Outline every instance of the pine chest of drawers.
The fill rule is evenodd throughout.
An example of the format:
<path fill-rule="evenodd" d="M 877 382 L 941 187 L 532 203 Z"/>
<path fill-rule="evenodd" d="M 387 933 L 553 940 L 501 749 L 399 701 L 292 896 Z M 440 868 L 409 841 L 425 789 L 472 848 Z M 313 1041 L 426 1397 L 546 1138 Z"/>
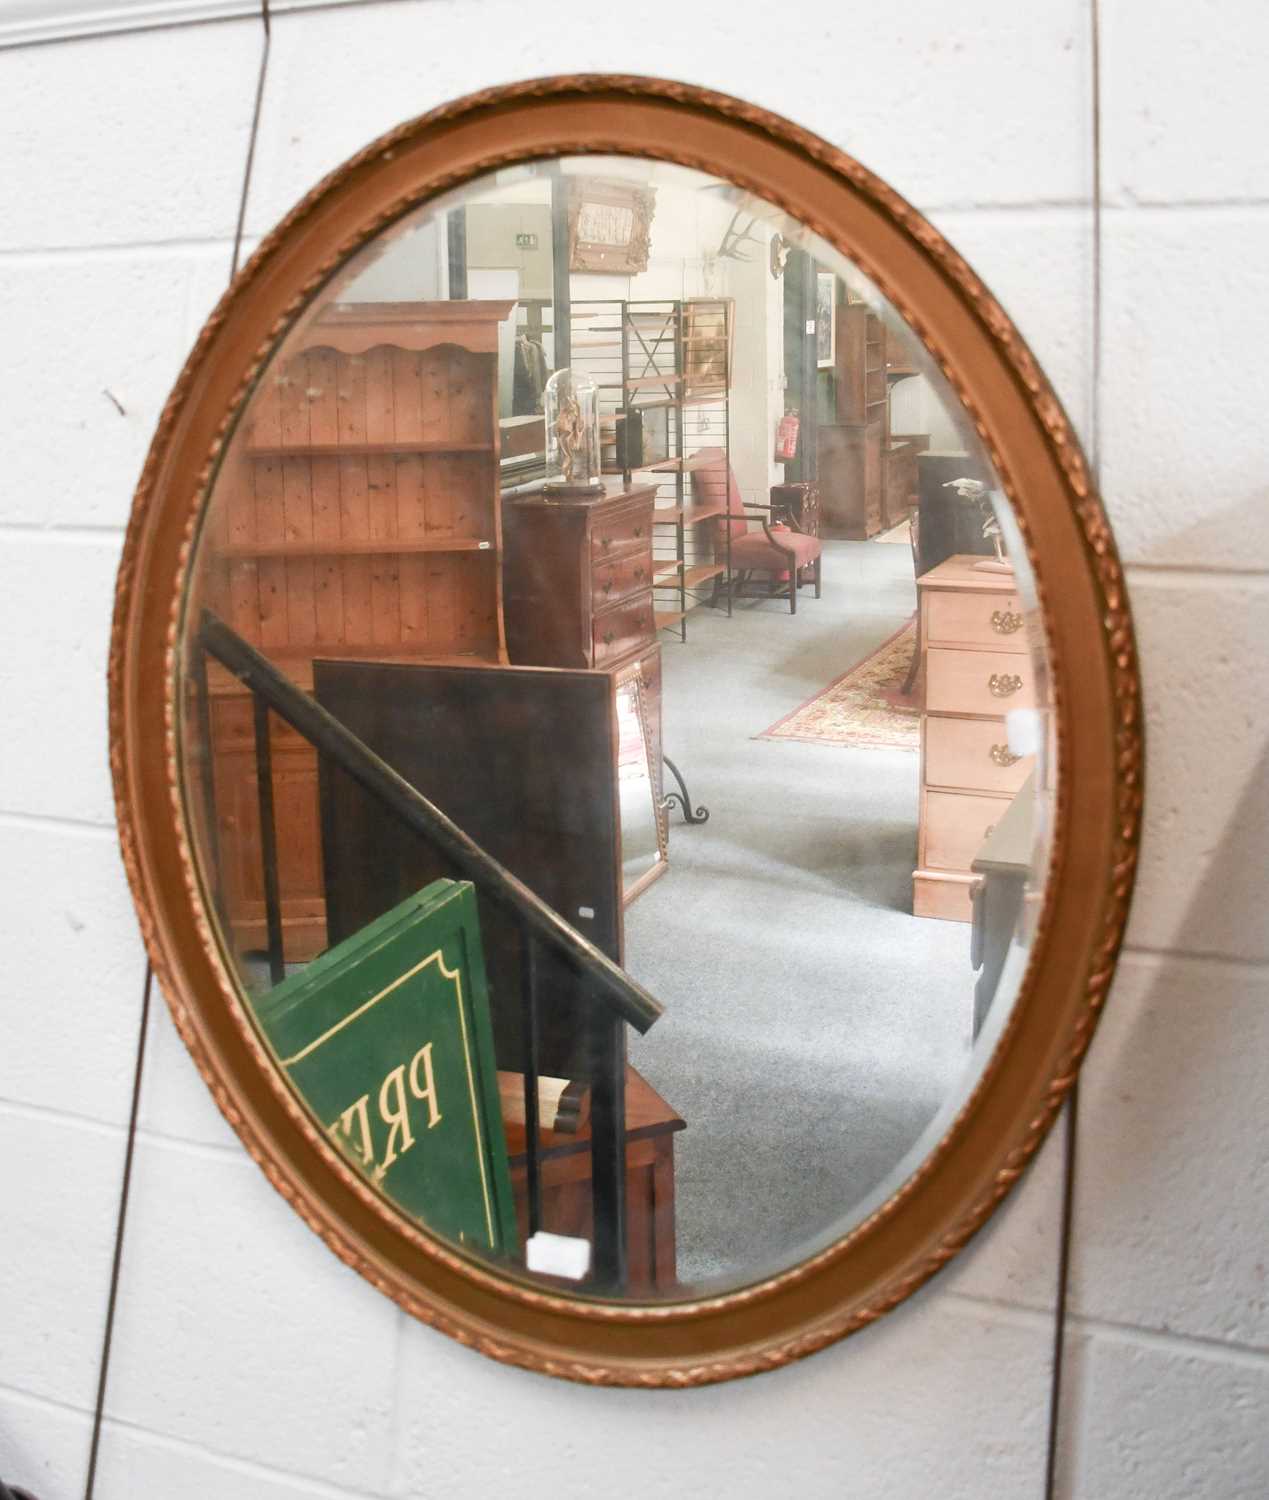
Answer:
<path fill-rule="evenodd" d="M 1037 707 L 1036 670 L 1022 602 L 1012 588 L 1012 575 L 974 569 L 982 559 L 956 554 L 917 579 L 920 600 L 925 702 L 922 725 L 918 863 L 914 873 L 913 914 L 968 921 L 971 917 L 972 860 L 1034 766 L 1034 756 L 1017 756 L 1010 751 L 1004 716 L 1010 710 Z"/>

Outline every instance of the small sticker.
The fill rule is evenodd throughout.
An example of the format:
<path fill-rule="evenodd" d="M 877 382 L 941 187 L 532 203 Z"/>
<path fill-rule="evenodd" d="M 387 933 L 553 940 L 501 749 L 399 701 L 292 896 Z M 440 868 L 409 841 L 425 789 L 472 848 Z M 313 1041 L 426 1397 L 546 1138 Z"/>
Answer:
<path fill-rule="evenodd" d="M 587 906 L 578 907 L 578 915 L 580 919 L 593 920 L 595 915 L 594 908 Z"/>
<path fill-rule="evenodd" d="M 579 1281 L 588 1274 L 590 1267 L 590 1243 L 584 1239 L 540 1231 L 529 1237 L 526 1243 L 526 1265 L 528 1270 Z"/>

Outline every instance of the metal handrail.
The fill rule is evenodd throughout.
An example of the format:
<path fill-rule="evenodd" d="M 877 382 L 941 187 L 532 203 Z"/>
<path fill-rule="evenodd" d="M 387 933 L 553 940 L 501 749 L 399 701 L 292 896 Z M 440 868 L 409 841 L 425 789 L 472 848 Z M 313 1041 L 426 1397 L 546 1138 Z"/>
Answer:
<path fill-rule="evenodd" d="M 511 909 L 534 936 L 570 959 L 589 982 L 581 988 L 586 995 L 605 1002 L 614 1014 L 644 1034 L 663 1013 L 663 1006 L 618 965 L 565 920 L 314 699 L 294 684 L 212 611 L 202 611 L 199 636 L 203 647 L 295 730 L 336 763 L 405 824 L 434 842 L 486 896 Z"/>

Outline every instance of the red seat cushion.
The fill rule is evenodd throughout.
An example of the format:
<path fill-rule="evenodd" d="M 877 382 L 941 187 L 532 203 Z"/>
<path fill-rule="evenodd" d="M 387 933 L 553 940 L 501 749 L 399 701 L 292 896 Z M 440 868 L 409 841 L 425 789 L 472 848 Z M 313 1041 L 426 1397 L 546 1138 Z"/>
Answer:
<path fill-rule="evenodd" d="M 762 529 L 749 532 L 741 537 L 733 537 L 731 548 L 731 560 L 733 568 L 741 569 L 770 570 L 787 566 L 787 555 L 770 543 Z M 818 538 L 791 531 L 777 531 L 780 549 L 792 549 L 799 568 L 815 560 L 821 553 L 821 544 Z"/>

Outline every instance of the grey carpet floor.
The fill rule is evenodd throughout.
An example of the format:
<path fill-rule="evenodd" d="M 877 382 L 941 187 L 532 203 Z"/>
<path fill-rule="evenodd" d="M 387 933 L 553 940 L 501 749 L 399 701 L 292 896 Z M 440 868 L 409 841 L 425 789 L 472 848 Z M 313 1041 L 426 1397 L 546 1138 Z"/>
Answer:
<path fill-rule="evenodd" d="M 664 745 L 712 816 L 702 827 L 671 820 L 669 869 L 626 913 L 626 965 L 668 1008 L 646 1037 L 632 1040 L 631 1060 L 688 1122 L 676 1141 L 678 1271 L 685 1284 L 742 1283 L 795 1260 L 803 1247 L 837 1228 L 898 1163 L 964 1074 L 969 1055 L 972 994 L 968 926 L 911 916 L 911 874 L 915 862 L 919 759 L 916 753 L 753 738 L 871 652 L 908 618 L 915 607 L 910 551 L 894 544 L 831 542 L 825 548 L 823 599 L 804 589 L 795 618 L 784 600 L 738 600 L 733 617 L 705 607 L 691 613 L 687 644 L 663 634 Z"/>

